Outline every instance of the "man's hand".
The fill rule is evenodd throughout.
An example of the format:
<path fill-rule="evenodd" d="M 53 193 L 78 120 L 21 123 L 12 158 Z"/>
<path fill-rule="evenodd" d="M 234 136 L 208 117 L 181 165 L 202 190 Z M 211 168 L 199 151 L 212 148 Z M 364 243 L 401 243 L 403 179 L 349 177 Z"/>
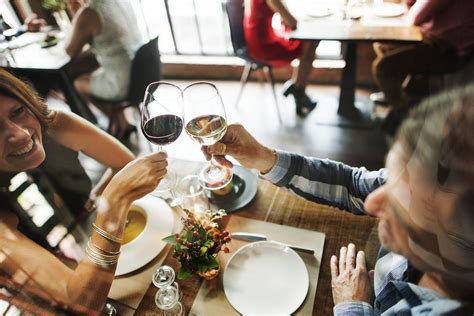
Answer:
<path fill-rule="evenodd" d="M 332 291 L 334 303 L 335 305 L 345 301 L 363 301 L 372 304 L 373 300 L 373 286 L 370 282 L 369 274 L 366 269 L 365 255 L 363 251 L 359 251 L 356 257 L 355 249 L 355 245 L 351 243 L 346 247 L 341 247 L 339 258 L 335 255 L 332 256 L 330 261 L 332 281 Z"/>
<path fill-rule="evenodd" d="M 274 151 L 260 144 L 243 126 L 237 124 L 233 124 L 228 126 L 226 133 L 220 141 L 213 145 L 209 146 L 202 146 L 201 150 L 205 154 L 207 160 L 211 159 L 213 155 L 217 162 L 225 166 L 232 167 L 232 163 L 225 158 L 225 155 L 230 155 L 245 167 L 250 169 L 254 168 L 263 173 L 270 171 L 276 160 L 276 155 Z"/>

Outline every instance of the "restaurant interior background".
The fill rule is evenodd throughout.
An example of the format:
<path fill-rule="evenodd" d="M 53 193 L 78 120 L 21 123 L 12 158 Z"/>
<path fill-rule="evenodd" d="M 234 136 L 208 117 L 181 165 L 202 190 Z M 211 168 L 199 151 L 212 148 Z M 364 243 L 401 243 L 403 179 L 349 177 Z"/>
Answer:
<path fill-rule="evenodd" d="M 270 86 L 261 72 L 253 72 L 250 81 L 246 86 L 238 106 L 235 103 L 245 62 L 234 55 L 225 8 L 221 0 L 134 0 L 134 4 L 141 23 L 140 27 L 150 39 L 159 36 L 159 47 L 162 65 L 162 79 L 184 87 L 190 82 L 203 80 L 215 82 L 222 95 L 230 123 L 240 122 L 261 142 L 271 147 L 312 156 L 342 161 L 350 165 L 375 169 L 383 167 L 386 152 L 391 139 L 380 130 L 380 122 L 388 110 L 383 106 L 374 105 L 369 98 L 370 93 L 378 91 L 371 72 L 371 64 L 375 57 L 371 42 L 361 43 L 357 46 L 356 103 L 361 107 L 370 111 L 373 124 L 359 127 L 324 124 L 321 119 L 326 109 L 337 107 L 342 70 L 345 65 L 343 55 L 344 45 L 336 41 L 324 41 L 318 46 L 307 92 L 318 101 L 317 109 L 304 119 L 295 115 L 294 104 L 290 98 L 284 98 L 281 93 L 283 82 L 292 75 L 292 66 L 274 68 L 278 105 L 284 121 L 279 123 Z M 39 0 L 0 0 L 0 8 L 6 22 L 13 26 L 21 26 L 20 20 L 34 12 L 51 24 L 57 23 L 54 17 L 43 9 Z M 204 161 L 198 145 L 194 143 L 183 133 L 177 141 L 166 148 L 170 156 L 175 158 Z M 92 179 L 98 179 L 105 169 L 83 156 L 82 163 Z M 150 150 L 145 138 L 133 135 L 127 143 L 136 153 Z M 36 222 L 43 223 L 48 220 L 48 213 L 37 214 Z M 432 77 L 429 84 L 436 86 L 440 78 Z M 106 126 L 101 120 L 99 115 L 99 124 Z M 305 1 L 300 1 L 300 5 L 304 6 Z M 275 27 L 280 23 L 275 20 Z"/>
<path fill-rule="evenodd" d="M 242 59 L 234 56 L 228 21 L 222 0 L 189 0 L 171 1 L 137 0 L 133 2 L 138 16 L 144 17 L 140 21 L 140 27 L 151 39 L 159 34 L 159 48 L 161 56 L 163 80 L 173 80 L 182 86 L 191 81 L 208 80 L 217 82 L 226 106 L 230 122 L 240 122 L 258 137 L 262 142 L 275 147 L 304 154 L 338 160 L 353 165 L 377 168 L 383 166 L 385 153 L 387 148 L 385 136 L 379 132 L 377 123 L 367 128 L 346 128 L 324 123 L 324 115 L 327 108 L 334 108 L 337 104 L 341 74 L 345 64 L 342 54 L 343 45 L 336 41 L 322 41 L 316 50 L 317 55 L 309 79 L 308 93 L 318 101 L 319 105 L 308 118 L 303 120 L 294 115 L 294 104 L 290 98 L 284 98 L 281 94 L 281 84 L 290 77 L 296 61 L 290 66 L 273 68 L 279 109 L 283 115 L 283 124 L 279 124 L 270 85 L 265 83 L 265 77 L 262 71 L 251 72 L 250 80 L 243 92 L 238 106 L 234 105 L 240 86 L 239 82 L 245 63 Z M 376 122 L 379 115 L 384 116 L 387 110 L 382 107 L 376 107 L 372 110 L 373 105 L 367 95 L 377 90 L 371 74 L 371 64 L 375 56 L 370 42 L 357 45 L 357 103 L 371 112 Z M 41 6 L 41 2 L 36 0 L 2 0 L 0 4 L 6 20 L 14 26 L 20 26 L 19 18 L 23 19 L 33 12 L 46 19 L 48 23 L 55 24 L 54 18 Z M 171 155 L 181 158 L 192 157 L 197 160 L 203 159 L 198 150 L 187 137 L 182 137 L 167 149 Z M 88 167 L 85 160 L 87 170 L 93 178 L 98 178 L 103 169 L 92 166 Z M 303 7 L 311 1 L 298 1 L 297 6 Z M 279 27 L 280 23 L 276 18 L 273 27 Z"/>

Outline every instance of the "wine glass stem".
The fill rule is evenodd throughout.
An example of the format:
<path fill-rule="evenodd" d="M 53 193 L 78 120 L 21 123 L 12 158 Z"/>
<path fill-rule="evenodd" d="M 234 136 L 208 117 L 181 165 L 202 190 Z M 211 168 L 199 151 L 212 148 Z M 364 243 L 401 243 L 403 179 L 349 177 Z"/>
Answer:
<path fill-rule="evenodd" d="M 210 167 L 208 171 L 208 176 L 209 174 L 210 178 L 216 179 L 220 177 L 222 172 L 222 168 L 214 158 L 214 156 L 213 155 L 210 161 Z"/>
<path fill-rule="evenodd" d="M 210 161 L 211 167 L 211 171 L 217 169 L 215 168 L 219 168 L 218 165 L 217 161 L 215 159 L 213 154 Z"/>

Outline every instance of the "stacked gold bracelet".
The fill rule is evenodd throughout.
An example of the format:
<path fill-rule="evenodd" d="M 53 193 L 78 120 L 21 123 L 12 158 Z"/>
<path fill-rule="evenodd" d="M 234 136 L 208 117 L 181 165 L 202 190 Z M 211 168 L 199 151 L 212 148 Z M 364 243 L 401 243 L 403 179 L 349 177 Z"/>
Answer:
<path fill-rule="evenodd" d="M 105 251 L 101 249 L 91 242 L 91 240 L 89 239 L 86 250 L 87 255 L 89 259 L 89 260 L 98 265 L 105 266 L 113 265 L 117 263 L 120 253 L 120 251 L 114 252 Z"/>
<path fill-rule="evenodd" d="M 99 227 L 94 223 L 92 225 L 95 231 L 101 236 L 110 241 L 120 244 L 122 243 L 122 239 L 115 236 L 102 229 Z"/>

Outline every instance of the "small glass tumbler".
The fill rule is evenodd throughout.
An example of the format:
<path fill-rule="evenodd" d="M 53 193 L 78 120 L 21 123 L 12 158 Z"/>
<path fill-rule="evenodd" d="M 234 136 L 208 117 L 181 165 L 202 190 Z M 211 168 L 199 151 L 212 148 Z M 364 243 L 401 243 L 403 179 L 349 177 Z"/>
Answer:
<path fill-rule="evenodd" d="M 169 286 L 165 288 L 159 289 L 155 296 L 155 303 L 158 308 L 162 311 L 162 316 L 182 316 L 186 315 L 184 306 L 180 301 L 178 290 L 174 286 Z"/>
<path fill-rule="evenodd" d="M 198 216 L 209 209 L 209 203 L 208 198 L 204 189 L 202 186 L 198 176 L 194 175 L 188 175 L 180 180 L 177 184 L 175 190 L 175 195 L 178 200 L 181 207 L 189 210 Z"/>
<path fill-rule="evenodd" d="M 152 280 L 153 284 L 158 288 L 158 290 L 155 296 L 155 303 L 158 308 L 162 311 L 163 315 L 168 316 L 181 316 L 185 315 L 185 309 L 181 302 L 181 294 L 178 283 L 174 281 L 175 279 L 175 273 L 173 269 L 169 266 L 163 265 L 157 269 L 153 275 Z"/>

